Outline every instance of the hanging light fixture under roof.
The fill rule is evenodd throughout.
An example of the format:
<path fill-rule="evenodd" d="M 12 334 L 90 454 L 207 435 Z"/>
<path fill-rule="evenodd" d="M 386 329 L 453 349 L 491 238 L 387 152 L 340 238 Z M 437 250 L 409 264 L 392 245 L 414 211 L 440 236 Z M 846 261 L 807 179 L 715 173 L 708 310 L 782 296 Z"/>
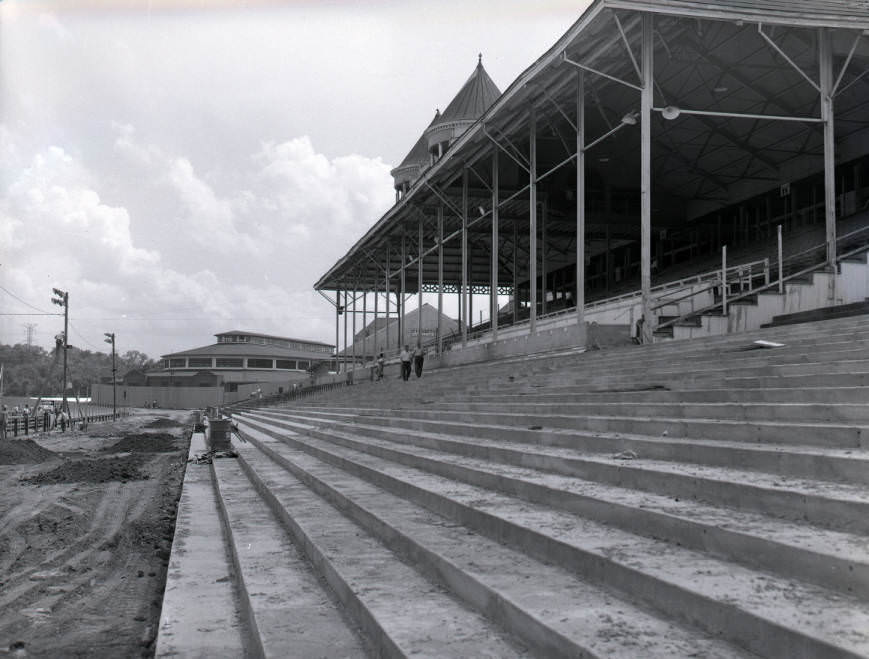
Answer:
<path fill-rule="evenodd" d="M 681 111 L 677 106 L 665 106 L 661 112 L 664 119 L 669 120 L 674 120 L 680 116 Z"/>
<path fill-rule="evenodd" d="M 625 125 L 637 125 L 637 111 L 633 111 L 625 114 L 621 119 L 621 123 Z"/>

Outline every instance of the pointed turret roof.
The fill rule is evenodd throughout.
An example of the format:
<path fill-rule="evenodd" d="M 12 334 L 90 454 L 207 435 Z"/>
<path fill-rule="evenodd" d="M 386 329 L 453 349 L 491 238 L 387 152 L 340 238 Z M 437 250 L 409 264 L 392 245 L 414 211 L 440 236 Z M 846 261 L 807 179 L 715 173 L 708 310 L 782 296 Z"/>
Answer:
<path fill-rule="evenodd" d="M 440 116 L 438 123 L 467 120 L 476 120 L 491 106 L 501 93 L 482 65 L 482 55 L 479 55 L 477 66 L 472 74 Z"/>
<path fill-rule="evenodd" d="M 428 146 L 425 134 L 424 130 L 410 151 L 399 165 L 392 171 L 395 172 L 406 167 L 412 166 L 429 165 L 429 159 Z M 439 121 L 441 115 L 438 109 L 435 114 L 427 129 Z"/>

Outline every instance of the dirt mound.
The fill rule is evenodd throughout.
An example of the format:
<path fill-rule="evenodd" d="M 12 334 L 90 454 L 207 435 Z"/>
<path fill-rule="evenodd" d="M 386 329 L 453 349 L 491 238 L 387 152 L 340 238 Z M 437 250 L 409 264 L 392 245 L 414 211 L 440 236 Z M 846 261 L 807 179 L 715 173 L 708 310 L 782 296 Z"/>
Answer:
<path fill-rule="evenodd" d="M 39 485 L 47 484 L 85 482 L 92 483 L 103 483 L 113 481 L 127 482 L 133 480 L 144 480 L 150 477 L 139 469 L 143 458 L 136 456 L 124 457 L 68 461 L 52 470 L 40 473 L 22 480 L 22 482 Z"/>
<path fill-rule="evenodd" d="M 165 433 L 132 433 L 126 435 L 116 443 L 103 449 L 106 452 L 128 452 L 141 453 L 170 452 L 179 450 L 181 446 L 171 434 Z"/>
<path fill-rule="evenodd" d="M 180 422 L 175 420 L 162 418 L 158 418 L 148 423 L 143 426 L 145 428 L 162 428 L 179 427 L 185 425 Z"/>
<path fill-rule="evenodd" d="M 44 462 L 56 456 L 56 454 L 33 441 L 28 439 L 22 440 L 10 440 L 0 441 L 0 465 L 25 464 L 32 464 Z"/>

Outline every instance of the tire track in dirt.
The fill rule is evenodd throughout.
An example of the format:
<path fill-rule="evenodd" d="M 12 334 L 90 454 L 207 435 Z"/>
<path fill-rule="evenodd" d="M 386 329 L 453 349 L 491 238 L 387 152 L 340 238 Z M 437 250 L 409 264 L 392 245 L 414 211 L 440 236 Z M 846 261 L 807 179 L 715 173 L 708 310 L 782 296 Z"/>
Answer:
<path fill-rule="evenodd" d="M 28 612 L 38 609 L 53 611 L 61 601 L 92 580 L 91 563 L 107 563 L 111 558 L 110 553 L 105 561 L 99 560 L 98 554 L 111 551 L 106 547 L 111 545 L 125 523 L 134 518 L 148 505 L 143 487 L 123 487 L 118 483 L 110 483 L 101 497 L 87 533 L 67 548 L 49 556 L 38 564 L 22 572 L 13 584 L 4 587 L 4 593 L 0 598 L 0 610 L 18 609 L 19 615 L 12 615 L 8 622 L 0 619 L 0 637 L 4 637 L 21 622 L 22 609 Z M 60 580 L 65 591 L 39 597 L 39 590 L 55 584 Z M 32 577 L 41 572 L 54 573 L 58 576 L 33 581 Z M 34 595 L 38 596 L 36 600 L 31 599 Z"/>

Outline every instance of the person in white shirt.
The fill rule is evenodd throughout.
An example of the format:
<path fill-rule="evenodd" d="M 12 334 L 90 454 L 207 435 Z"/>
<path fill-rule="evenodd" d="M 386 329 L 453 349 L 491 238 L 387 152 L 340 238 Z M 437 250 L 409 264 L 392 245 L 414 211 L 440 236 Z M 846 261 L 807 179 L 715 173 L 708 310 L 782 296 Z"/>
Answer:
<path fill-rule="evenodd" d="M 403 380 L 406 381 L 409 379 L 411 371 L 411 354 L 409 350 L 409 346 L 406 344 L 400 353 L 401 369 L 401 375 Z"/>

